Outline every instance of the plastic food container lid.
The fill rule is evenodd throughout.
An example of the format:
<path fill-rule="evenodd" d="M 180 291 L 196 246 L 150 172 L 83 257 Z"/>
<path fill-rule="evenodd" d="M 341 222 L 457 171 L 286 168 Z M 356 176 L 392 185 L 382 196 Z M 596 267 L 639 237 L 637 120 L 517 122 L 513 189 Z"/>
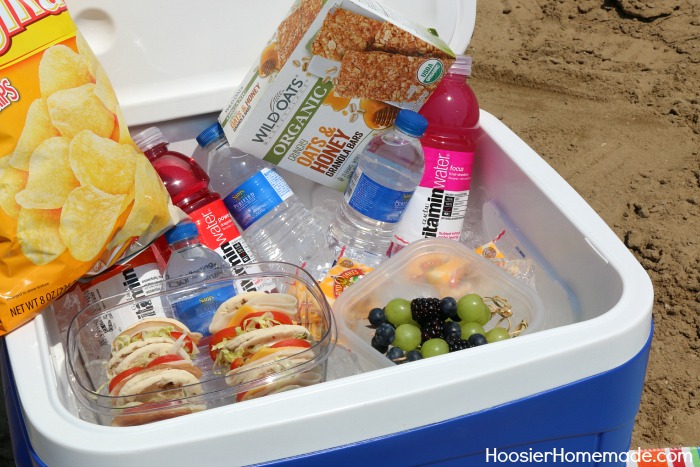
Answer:
<path fill-rule="evenodd" d="M 334 305 L 333 309 L 338 328 L 339 342 L 350 347 L 377 368 L 392 366 L 393 362 L 370 346 L 375 329 L 369 326 L 368 313 L 374 307 L 382 308 L 393 298 L 412 299 L 422 297 L 442 298 L 450 296 L 457 300 L 466 294 L 477 293 L 487 301 L 488 296 L 507 300 L 513 315 L 499 324 L 514 329 L 524 320 L 528 326 L 520 335 L 529 334 L 543 329 L 545 325 L 545 312 L 543 304 L 533 288 L 520 281 L 457 241 L 437 238 L 416 241 L 400 251 L 340 295 Z M 487 331 L 496 325 L 502 317 L 496 313 L 484 327 Z"/>

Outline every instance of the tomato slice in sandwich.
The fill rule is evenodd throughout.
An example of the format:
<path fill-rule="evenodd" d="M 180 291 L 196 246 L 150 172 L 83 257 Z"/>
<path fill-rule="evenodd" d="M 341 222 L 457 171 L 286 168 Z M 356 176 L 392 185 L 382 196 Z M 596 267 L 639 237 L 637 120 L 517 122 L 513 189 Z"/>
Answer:
<path fill-rule="evenodd" d="M 218 344 L 225 340 L 235 338 L 237 335 L 237 331 L 235 327 L 227 327 L 215 333 L 211 338 L 209 344 L 210 356 L 213 361 L 216 361 L 219 351 L 219 349 L 213 348 Z"/>
<path fill-rule="evenodd" d="M 303 339 L 293 338 L 288 339 L 284 339 L 277 342 L 270 346 L 272 348 L 288 347 L 292 347 L 311 348 L 311 343 Z"/>
<path fill-rule="evenodd" d="M 122 381 L 134 374 L 144 369 L 141 367 L 134 367 L 126 370 L 114 376 L 110 382 L 108 388 L 110 394 L 114 388 Z"/>
<path fill-rule="evenodd" d="M 173 354 L 160 355 L 162 356 L 157 357 L 147 364 L 146 368 L 152 367 L 156 365 L 168 363 L 178 361 L 184 361 L 184 359 L 181 355 Z"/>

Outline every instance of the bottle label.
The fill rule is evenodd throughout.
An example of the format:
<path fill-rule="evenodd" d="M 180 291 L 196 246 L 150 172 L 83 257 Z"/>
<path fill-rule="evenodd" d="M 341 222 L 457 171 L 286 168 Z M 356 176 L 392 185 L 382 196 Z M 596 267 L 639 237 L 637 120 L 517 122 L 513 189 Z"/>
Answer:
<path fill-rule="evenodd" d="M 395 232 L 392 247 L 392 254 L 402 247 L 421 238 L 438 237 L 459 240 L 467 209 L 470 186 L 474 152 L 446 151 L 424 146 L 425 166 L 423 177 Z"/>
<path fill-rule="evenodd" d="M 245 230 L 262 217 L 288 198 L 293 195 L 293 192 L 276 170 L 271 168 L 264 168 L 243 183 L 224 198 L 224 203 L 237 223 Z"/>
<path fill-rule="evenodd" d="M 92 307 L 95 311 L 107 309 L 107 305 L 103 300 L 109 297 L 116 297 L 123 294 L 117 301 L 121 306 L 100 316 L 98 325 L 100 342 L 112 342 L 116 336 L 129 326 L 142 319 L 154 317 L 166 317 L 166 308 L 161 297 L 156 296 L 146 300 L 141 300 L 144 296 L 161 291 L 163 277 L 152 249 L 149 247 L 125 263 L 93 278 L 90 282 L 79 286 L 82 291 L 85 302 Z M 117 304 L 114 300 L 109 300 L 109 307 Z"/>
<path fill-rule="evenodd" d="M 401 217 L 407 205 L 413 194 L 412 191 L 407 192 L 392 189 L 377 183 L 362 172 L 361 168 L 358 166 L 353 175 L 345 192 L 344 199 L 350 206 L 361 214 L 372 219 L 383 222 L 392 223 L 397 223 Z"/>
<path fill-rule="evenodd" d="M 190 217 L 197 225 L 201 243 L 214 251 L 232 267 L 236 275 L 260 272 L 260 268 L 256 266 L 244 267 L 243 265 L 256 261 L 254 253 L 242 237 L 232 218 L 231 214 L 222 200 L 217 200 L 191 213 Z M 248 291 L 268 291 L 272 288 L 267 280 L 259 278 L 239 282 L 241 292 Z"/>

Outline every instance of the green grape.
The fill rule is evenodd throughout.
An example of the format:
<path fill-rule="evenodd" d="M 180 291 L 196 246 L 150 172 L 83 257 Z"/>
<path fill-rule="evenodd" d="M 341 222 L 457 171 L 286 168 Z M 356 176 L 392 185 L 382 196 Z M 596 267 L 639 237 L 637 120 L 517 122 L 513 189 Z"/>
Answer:
<path fill-rule="evenodd" d="M 384 309 L 386 317 L 389 323 L 393 324 L 395 327 L 412 321 L 410 301 L 401 298 L 397 298 L 388 302 Z"/>
<path fill-rule="evenodd" d="M 472 294 L 468 294 L 459 299 L 457 303 L 457 312 L 462 321 L 467 322 L 475 322 L 484 325 L 490 320 L 490 313 L 481 296 L 477 294 L 473 293 Z"/>
<path fill-rule="evenodd" d="M 499 341 L 508 339 L 511 337 L 506 329 L 501 327 L 495 327 L 487 332 L 486 332 L 485 336 L 488 342 L 491 343 Z"/>
<path fill-rule="evenodd" d="M 449 353 L 449 347 L 447 343 L 444 339 L 438 338 L 434 338 L 426 341 L 422 344 L 421 349 L 421 354 L 426 358 L 427 358 Z"/>
<path fill-rule="evenodd" d="M 405 323 L 399 325 L 395 330 L 395 337 L 392 345 L 406 352 L 416 349 L 420 345 L 421 339 L 421 329 L 411 324 Z"/>
<path fill-rule="evenodd" d="M 466 340 L 473 334 L 477 333 L 484 335 L 485 333 L 482 325 L 478 323 L 474 322 L 460 322 L 461 332 L 461 339 Z"/>

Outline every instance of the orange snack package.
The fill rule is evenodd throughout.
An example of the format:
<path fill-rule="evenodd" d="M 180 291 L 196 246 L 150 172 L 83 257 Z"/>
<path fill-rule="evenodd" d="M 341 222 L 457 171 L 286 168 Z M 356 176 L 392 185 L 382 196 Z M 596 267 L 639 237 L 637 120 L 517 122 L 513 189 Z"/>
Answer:
<path fill-rule="evenodd" d="M 63 2 L 20 2 L 0 0 L 0 7 L 9 14 L 0 15 L 0 337 L 30 320 L 82 276 L 101 272 L 122 258 L 137 253 L 184 216 L 172 203 L 157 173 L 132 141 L 110 82 L 87 43 L 78 31 Z"/>

